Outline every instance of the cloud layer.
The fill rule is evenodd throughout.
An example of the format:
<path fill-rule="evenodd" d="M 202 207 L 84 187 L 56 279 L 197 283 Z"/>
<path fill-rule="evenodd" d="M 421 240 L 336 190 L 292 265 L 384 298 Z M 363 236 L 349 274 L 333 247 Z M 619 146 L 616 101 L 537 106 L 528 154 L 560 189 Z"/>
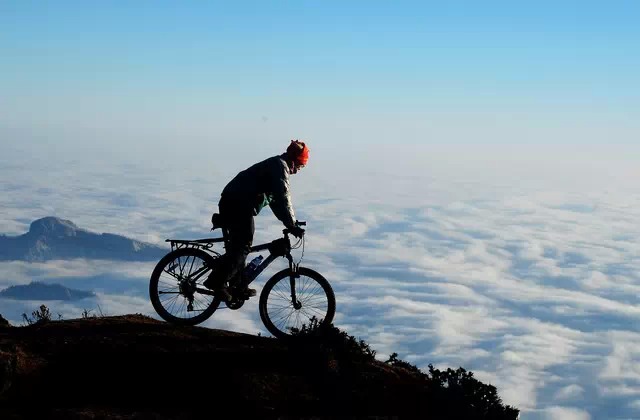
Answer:
<path fill-rule="evenodd" d="M 353 171 L 346 179 L 340 169 L 325 177 L 310 169 L 292 179 L 297 217 L 309 221 L 302 265 L 320 271 L 334 286 L 338 302 L 336 325 L 367 341 L 383 360 L 392 352 L 426 370 L 429 363 L 440 369 L 461 366 L 474 372 L 479 380 L 496 385 L 504 402 L 521 408 L 523 419 L 587 419 L 640 416 L 640 304 L 640 226 L 640 194 L 634 190 L 564 189 L 555 185 L 522 187 L 516 180 L 505 179 L 490 184 L 478 179 L 418 172 Z M 225 179 L 122 165 L 88 166 L 79 162 L 38 162 L 49 169 L 45 178 L 41 171 L 8 162 L 3 168 L 0 201 L 5 215 L 0 222 L 0 232 L 13 235 L 23 233 L 33 219 L 48 215 L 66 218 L 93 231 L 117 233 L 168 247 L 164 239 L 172 237 L 190 238 L 210 236 L 209 218 Z M 146 294 L 153 263 L 123 263 L 76 260 L 29 264 L 20 262 L 0 263 L 0 287 L 43 280 L 98 292 L 97 299 L 71 303 L 51 302 L 48 307 L 67 318 L 79 316 L 84 308 L 109 314 L 142 313 L 157 317 Z M 238 311 L 220 310 L 202 326 L 265 334 L 254 298 Z M 267 208 L 257 219 L 256 244 L 278 238 L 282 227 Z M 2 300 L 0 314 L 19 324 L 21 313 L 35 310 L 41 302 L 17 302 Z M 258 292 L 270 275 L 285 266 L 285 261 L 278 261 L 257 279 Z"/>

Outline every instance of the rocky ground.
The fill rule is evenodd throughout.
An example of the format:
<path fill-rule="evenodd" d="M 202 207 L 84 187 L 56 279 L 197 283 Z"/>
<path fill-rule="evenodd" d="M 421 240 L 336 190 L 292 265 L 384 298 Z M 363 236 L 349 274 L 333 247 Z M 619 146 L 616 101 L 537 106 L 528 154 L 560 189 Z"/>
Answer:
<path fill-rule="evenodd" d="M 18 327 L 0 324 L 0 419 L 15 419 L 32 417 L 70 419 L 130 419 L 231 418 L 251 416 L 257 418 L 470 418 L 517 418 L 505 416 L 502 410 L 480 416 L 474 405 L 464 401 L 442 400 L 442 395 L 424 375 L 398 365 L 378 361 L 354 348 L 332 348 L 309 338 L 291 341 L 205 328 L 175 326 L 140 315 L 49 321 Z"/>

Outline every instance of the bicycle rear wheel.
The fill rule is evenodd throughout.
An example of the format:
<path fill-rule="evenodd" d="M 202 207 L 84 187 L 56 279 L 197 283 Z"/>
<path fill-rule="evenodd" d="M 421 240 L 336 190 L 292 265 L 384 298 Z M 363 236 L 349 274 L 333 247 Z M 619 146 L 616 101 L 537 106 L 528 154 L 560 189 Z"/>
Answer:
<path fill-rule="evenodd" d="M 183 325 L 195 325 L 201 323 L 212 315 L 219 306 L 221 299 L 212 295 L 200 293 L 198 289 L 207 290 L 202 284 L 207 278 L 214 263 L 214 257 L 202 250 L 194 248 L 182 248 L 170 252 L 161 259 L 156 266 L 150 278 L 149 291 L 151 303 L 158 314 L 167 322 Z"/>
<path fill-rule="evenodd" d="M 300 267 L 297 272 L 297 276 L 291 276 L 291 271 L 287 269 L 280 271 L 267 281 L 260 295 L 259 312 L 262 320 L 268 331 L 278 338 L 290 337 L 292 328 L 300 329 L 305 324 L 310 327 L 310 321 L 314 316 L 323 326 L 331 323 L 335 314 L 336 305 L 334 292 L 330 284 L 322 275 L 311 269 Z M 292 300 L 292 284 L 295 289 L 296 301 Z"/>

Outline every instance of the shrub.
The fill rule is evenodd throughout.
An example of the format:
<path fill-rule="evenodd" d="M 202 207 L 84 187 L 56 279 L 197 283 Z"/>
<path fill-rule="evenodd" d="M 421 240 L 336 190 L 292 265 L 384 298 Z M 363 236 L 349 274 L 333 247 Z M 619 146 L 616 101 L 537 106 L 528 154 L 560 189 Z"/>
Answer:
<path fill-rule="evenodd" d="M 98 304 L 98 309 L 99 315 L 95 314 L 91 314 L 92 310 L 83 309 L 81 316 L 82 319 L 87 319 L 92 318 L 92 319 L 105 317 L 99 305 Z"/>
<path fill-rule="evenodd" d="M 27 325 L 42 324 L 51 321 L 51 314 L 49 308 L 42 304 L 38 310 L 32 312 L 32 316 L 30 317 L 25 313 L 22 314 L 23 319 Z M 62 315 L 58 313 L 58 320 L 62 319 Z"/>
<path fill-rule="evenodd" d="M 424 375 L 424 373 L 416 366 L 408 362 L 398 359 L 398 354 L 395 352 L 390 355 L 389 359 L 384 362 L 395 367 L 400 367 L 408 370 L 412 372 Z"/>
<path fill-rule="evenodd" d="M 469 413 L 485 418 L 514 420 L 519 418 L 519 410 L 511 406 L 504 406 L 502 401 L 498 394 L 495 386 L 482 383 L 473 377 L 473 372 L 469 372 L 461 367 L 455 370 L 449 368 L 445 371 L 436 370 L 430 363 L 428 378 L 435 393 L 434 397 L 444 405 L 457 410 L 465 410 Z M 460 406 L 459 402 L 464 402 L 464 406 Z"/>
<path fill-rule="evenodd" d="M 515 420 L 519 418 L 519 410 L 511 406 L 504 406 L 494 386 L 482 383 L 473 377 L 473 372 L 469 372 L 461 367 L 456 370 L 450 369 L 442 372 L 430 365 L 428 373 L 423 372 L 416 366 L 398 358 L 398 354 L 393 352 L 385 363 L 392 366 L 406 369 L 421 376 L 425 382 L 427 393 L 423 397 L 426 405 L 430 407 L 435 418 L 447 418 L 480 418 L 500 420 Z M 355 371 L 361 371 L 360 363 L 373 361 L 376 353 L 367 343 L 352 336 L 332 325 L 321 326 L 319 321 L 313 317 L 310 323 L 292 331 L 294 339 L 290 342 L 303 346 L 309 351 L 319 351 L 325 355 L 325 361 L 337 359 L 342 367 L 356 367 Z M 339 387 L 338 381 L 333 387 Z"/>
<path fill-rule="evenodd" d="M 376 351 L 372 349 L 363 339 L 359 340 L 336 327 L 332 324 L 327 324 L 323 325 L 316 317 L 312 317 L 309 324 L 303 324 L 301 329 L 293 328 L 291 334 L 296 342 L 304 343 L 310 345 L 316 346 L 320 349 L 329 350 L 339 359 L 350 359 L 353 361 L 371 361 L 375 359 Z"/>

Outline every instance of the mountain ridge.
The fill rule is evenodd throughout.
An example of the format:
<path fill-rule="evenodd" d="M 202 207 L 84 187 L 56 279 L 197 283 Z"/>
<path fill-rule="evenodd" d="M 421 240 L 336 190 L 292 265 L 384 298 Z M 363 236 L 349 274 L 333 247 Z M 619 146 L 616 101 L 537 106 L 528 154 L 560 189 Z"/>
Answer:
<path fill-rule="evenodd" d="M 52 284 L 38 281 L 33 281 L 26 285 L 12 285 L 0 291 L 0 297 L 17 300 L 58 300 L 73 301 L 96 296 L 92 291 L 88 291 L 69 288 L 56 283 Z"/>
<path fill-rule="evenodd" d="M 33 221 L 30 225 L 29 231 L 21 235 L 14 236 L 0 235 L 0 261 L 20 260 L 29 262 L 79 258 L 133 261 L 144 261 L 157 260 L 167 253 L 167 249 L 148 243 L 129 238 L 125 236 L 111 233 L 96 233 L 78 226 L 70 220 L 52 216 L 48 216 Z"/>
<path fill-rule="evenodd" d="M 50 321 L 43 317 L 24 327 L 0 326 L 0 419 L 15 419 L 33 415 L 51 419 L 189 419 L 212 418 L 217 411 L 224 410 L 245 418 L 369 418 L 376 417 L 416 419 L 479 419 L 516 420 L 520 410 L 502 404 L 493 386 L 483 384 L 464 371 L 431 371 L 427 374 L 393 356 L 386 362 L 375 360 L 369 347 L 334 327 L 321 335 L 301 334 L 291 341 L 195 326 L 176 326 L 139 314 Z"/>

